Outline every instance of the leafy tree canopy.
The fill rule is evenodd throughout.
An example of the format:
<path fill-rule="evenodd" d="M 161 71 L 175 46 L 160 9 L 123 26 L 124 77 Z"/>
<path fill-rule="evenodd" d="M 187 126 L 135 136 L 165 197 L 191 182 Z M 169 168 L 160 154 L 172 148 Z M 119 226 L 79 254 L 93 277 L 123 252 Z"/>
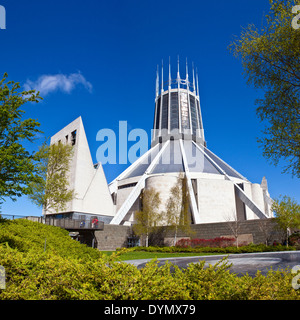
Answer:
<path fill-rule="evenodd" d="M 44 212 L 53 210 L 57 212 L 65 210 L 67 203 L 73 199 L 75 195 L 73 189 L 70 189 L 69 182 L 69 176 L 70 164 L 73 154 L 73 147 L 69 144 L 58 143 L 48 146 L 44 143 L 34 157 L 38 160 L 37 169 L 39 179 L 31 183 L 30 186 L 33 192 L 29 196 L 32 201 L 37 205 L 43 207 Z"/>
<path fill-rule="evenodd" d="M 33 141 L 37 133 L 41 131 L 37 128 L 41 125 L 35 119 L 22 119 L 25 111 L 20 108 L 28 102 L 39 102 L 41 98 L 34 90 L 20 92 L 20 84 L 13 81 L 7 81 L 8 74 L 4 74 L 3 78 L 0 82 L 0 203 L 3 203 L 6 197 L 10 198 L 15 201 L 17 197 L 19 197 L 24 194 L 30 194 L 31 190 L 29 184 L 37 179 L 34 154 L 27 151 L 23 145 L 23 141 Z"/>
<path fill-rule="evenodd" d="M 229 46 L 234 55 L 241 58 L 245 76 L 247 80 L 248 84 L 252 84 L 257 88 L 263 89 L 265 93 L 264 98 L 256 100 L 257 108 L 257 114 L 262 122 L 266 124 L 262 138 L 258 140 L 263 149 L 263 155 L 274 164 L 278 165 L 280 159 L 285 161 L 284 172 L 289 172 L 294 176 L 300 177 L 300 29 L 293 28 L 292 23 L 295 23 L 296 14 L 292 10 L 295 5 L 300 5 L 300 0 L 270 0 L 271 7 L 270 12 L 266 17 L 266 24 L 259 30 L 253 23 L 243 30 L 240 36 Z"/>
<path fill-rule="evenodd" d="M 272 209 L 275 212 L 276 218 L 275 218 L 279 226 L 284 230 L 288 229 L 289 228 L 299 228 L 300 226 L 300 204 L 299 204 L 292 198 L 287 196 L 283 196 L 281 199 L 277 199 L 273 202 Z"/>
<path fill-rule="evenodd" d="M 146 247 L 148 247 L 149 236 L 156 228 L 160 224 L 162 216 L 159 211 L 159 207 L 161 203 L 161 199 L 159 193 L 154 188 L 150 188 L 144 190 L 141 196 L 142 208 L 141 210 L 136 212 L 135 215 L 136 224 L 133 225 L 133 229 L 136 235 L 140 236 L 145 234 L 146 238 Z"/>
<path fill-rule="evenodd" d="M 292 198 L 288 196 L 284 196 L 280 199 L 277 199 L 273 202 L 272 209 L 274 211 L 276 218 L 275 218 L 279 228 L 286 232 L 286 244 L 288 247 L 288 237 L 291 230 L 289 229 L 294 228 L 300 229 L 300 204 L 299 204 Z"/>

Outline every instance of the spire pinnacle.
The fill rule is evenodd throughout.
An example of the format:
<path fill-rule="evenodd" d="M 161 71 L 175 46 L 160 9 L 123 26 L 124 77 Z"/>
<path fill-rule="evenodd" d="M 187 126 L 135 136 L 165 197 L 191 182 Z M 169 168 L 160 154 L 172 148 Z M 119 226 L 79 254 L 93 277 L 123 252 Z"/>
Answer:
<path fill-rule="evenodd" d="M 177 62 L 178 66 L 177 75 L 177 80 L 181 79 L 180 78 L 180 74 L 179 65 L 179 54 L 178 56 Z"/>
<path fill-rule="evenodd" d="M 196 75 L 197 89 L 197 95 L 199 98 L 199 87 L 198 76 L 198 72 L 196 67 Z"/>
<path fill-rule="evenodd" d="M 165 91 L 164 90 L 163 83 L 163 59 L 162 61 L 162 67 L 161 80 L 161 92 Z"/>
<path fill-rule="evenodd" d="M 159 93 L 159 67 L 157 64 L 156 79 L 156 97 L 158 97 Z"/>
<path fill-rule="evenodd" d="M 193 86 L 194 94 L 196 92 L 195 79 L 194 64 L 194 62 L 192 62 L 192 66 L 193 80 Z"/>
<path fill-rule="evenodd" d="M 171 69 L 170 56 L 169 57 L 169 81 L 168 86 L 169 84 L 169 91 L 171 88 L 171 81 L 172 83 L 171 74 Z"/>
<path fill-rule="evenodd" d="M 186 59 L 186 80 L 188 81 L 189 76 L 188 75 L 188 65 L 187 56 Z"/>

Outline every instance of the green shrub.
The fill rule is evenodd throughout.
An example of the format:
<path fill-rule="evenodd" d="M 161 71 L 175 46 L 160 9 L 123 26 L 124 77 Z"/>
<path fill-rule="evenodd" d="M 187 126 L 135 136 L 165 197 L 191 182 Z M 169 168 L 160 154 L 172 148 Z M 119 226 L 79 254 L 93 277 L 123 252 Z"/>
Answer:
<path fill-rule="evenodd" d="M 160 267 L 154 259 L 142 269 L 137 269 L 134 265 L 116 262 L 117 255 L 106 257 L 94 249 L 89 248 L 71 239 L 66 231 L 55 227 L 51 227 L 23 220 L 5 222 L 0 224 L 0 263 L 6 270 L 6 290 L 0 290 L 0 300 L 98 300 L 108 299 L 113 300 L 185 300 L 210 300 L 220 299 L 224 300 L 293 299 L 300 299 L 300 291 L 292 288 L 291 281 L 294 276 L 287 270 L 269 271 L 266 277 L 259 273 L 253 278 L 247 275 L 239 277 L 235 274 L 230 272 L 230 266 L 225 258 L 215 265 L 206 266 L 205 261 L 189 265 L 185 270 L 168 263 Z M 174 247 L 168 248 L 151 247 L 143 250 L 154 250 L 162 252 L 169 250 L 178 250 Z M 247 250 L 267 250 L 266 246 L 248 246 Z M 47 235 L 47 249 L 44 253 L 44 241 Z M 122 249 L 116 254 L 121 254 L 126 250 Z"/>
<path fill-rule="evenodd" d="M 206 267 L 204 261 L 194 264 L 190 264 L 187 269 L 182 270 L 170 263 L 160 266 L 153 260 L 144 268 L 139 270 L 133 265 L 100 259 L 83 261 L 73 258 L 64 258 L 58 255 L 47 252 L 22 252 L 2 245 L 0 249 L 0 264 L 4 266 L 6 271 L 6 290 L 0 290 L 0 299 L 18 300 L 22 299 L 45 300 L 102 300 L 106 299 L 115 300 L 212 300 L 220 299 L 227 300 L 291 299 L 300 299 L 300 292 L 293 289 L 291 285 L 292 275 L 287 271 L 269 271 L 268 276 L 263 276 L 258 272 L 254 278 L 247 275 L 240 277 L 230 272 L 230 266 L 225 260 L 219 262 L 215 265 Z"/>
<path fill-rule="evenodd" d="M 63 257 L 76 257 L 82 259 L 95 259 L 100 257 L 101 253 L 97 250 L 81 244 L 70 237 L 68 231 L 64 229 L 35 222 L 23 219 L 19 219 L 15 220 L 1 220 L 0 225 L 0 243 L 7 243 L 12 248 L 14 248 L 21 252 L 27 252 L 31 251 L 38 252 L 43 252 L 46 238 L 46 251 L 55 253 Z"/>

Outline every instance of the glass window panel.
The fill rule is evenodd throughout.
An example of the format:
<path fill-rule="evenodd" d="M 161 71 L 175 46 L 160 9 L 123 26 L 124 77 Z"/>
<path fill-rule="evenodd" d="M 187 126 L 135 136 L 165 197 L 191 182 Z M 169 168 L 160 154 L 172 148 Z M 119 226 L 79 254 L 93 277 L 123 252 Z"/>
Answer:
<path fill-rule="evenodd" d="M 203 129 L 201 119 L 201 114 L 200 105 L 198 100 L 196 100 L 197 102 L 198 117 L 199 119 L 200 129 Z"/>
<path fill-rule="evenodd" d="M 168 127 L 168 94 L 165 94 L 163 97 L 162 114 L 162 129 L 167 129 Z"/>
<path fill-rule="evenodd" d="M 180 96 L 181 110 L 181 117 L 182 129 L 190 129 L 189 119 L 189 115 L 188 104 L 187 97 L 188 97 L 186 92 L 180 92 Z"/>
<path fill-rule="evenodd" d="M 173 140 L 175 141 L 170 141 L 169 145 L 167 147 L 160 158 L 159 161 L 155 166 L 151 173 L 155 174 L 162 173 L 180 172 L 184 172 L 184 168 L 182 158 L 179 141 L 177 140 Z"/>
<path fill-rule="evenodd" d="M 178 102 L 178 94 L 177 92 L 173 92 L 172 94 L 171 92 L 171 103 L 170 107 L 171 119 L 171 130 L 178 129 L 179 129 L 179 119 Z"/>
<path fill-rule="evenodd" d="M 197 118 L 197 114 L 195 101 L 195 97 L 191 95 L 189 95 L 190 99 L 190 103 L 191 115 L 193 135 L 196 135 L 196 130 L 199 129 Z"/>
<path fill-rule="evenodd" d="M 156 120 L 156 124 L 155 128 L 158 129 L 159 129 L 160 117 L 160 108 L 161 98 L 159 98 L 157 102 L 157 113 Z"/>
<path fill-rule="evenodd" d="M 184 147 L 187 160 L 190 172 L 199 172 L 216 174 L 220 174 L 220 173 L 209 161 L 204 155 L 195 145 L 191 140 L 187 140 L 185 141 L 184 142 Z"/>
<path fill-rule="evenodd" d="M 132 178 L 130 177 L 135 177 L 143 175 L 148 168 L 150 164 L 153 160 L 159 151 L 159 147 L 155 147 L 146 158 L 142 162 L 126 175 L 123 179 Z"/>

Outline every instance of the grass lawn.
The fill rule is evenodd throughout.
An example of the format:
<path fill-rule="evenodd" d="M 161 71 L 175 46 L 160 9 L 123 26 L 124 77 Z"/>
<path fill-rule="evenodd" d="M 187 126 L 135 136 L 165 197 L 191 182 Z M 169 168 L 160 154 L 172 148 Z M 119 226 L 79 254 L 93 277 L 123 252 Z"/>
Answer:
<path fill-rule="evenodd" d="M 220 254 L 218 253 L 173 253 L 153 252 L 144 252 L 140 251 L 142 252 L 128 252 L 119 256 L 119 260 L 122 261 L 128 260 L 147 259 L 163 258 L 178 257 L 198 256 L 215 255 Z M 102 251 L 102 253 L 109 255 L 110 255 L 116 251 Z"/>

